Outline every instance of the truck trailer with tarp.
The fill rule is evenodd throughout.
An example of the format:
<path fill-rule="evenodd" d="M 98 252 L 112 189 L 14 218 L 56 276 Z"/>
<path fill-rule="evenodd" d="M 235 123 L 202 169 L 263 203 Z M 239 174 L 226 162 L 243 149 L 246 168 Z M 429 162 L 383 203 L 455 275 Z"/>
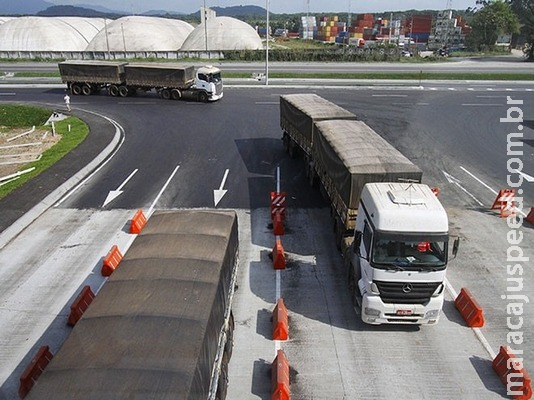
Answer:
<path fill-rule="evenodd" d="M 234 322 L 231 307 L 237 273 L 238 259 L 238 219 L 234 211 L 180 210 L 176 211 L 155 211 L 127 251 L 122 261 L 96 296 L 94 300 L 31 390 L 27 399 L 81 400 L 86 399 L 189 399 L 214 399 L 223 400 L 226 396 L 228 365 L 232 350 Z"/>

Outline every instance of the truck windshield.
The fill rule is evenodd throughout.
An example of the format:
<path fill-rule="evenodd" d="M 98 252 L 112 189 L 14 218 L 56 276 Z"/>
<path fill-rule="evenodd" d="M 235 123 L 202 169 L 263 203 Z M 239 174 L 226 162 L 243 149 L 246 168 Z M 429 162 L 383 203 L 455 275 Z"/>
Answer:
<path fill-rule="evenodd" d="M 375 237 L 372 250 L 372 255 L 371 260 L 374 267 L 381 269 L 409 270 L 416 271 L 432 271 L 445 269 L 447 261 L 448 241 L 447 235 L 412 235 L 382 234 L 378 233 Z"/>
<path fill-rule="evenodd" d="M 221 74 L 222 73 L 218 72 L 209 75 L 210 81 L 210 82 L 217 83 L 221 81 Z"/>

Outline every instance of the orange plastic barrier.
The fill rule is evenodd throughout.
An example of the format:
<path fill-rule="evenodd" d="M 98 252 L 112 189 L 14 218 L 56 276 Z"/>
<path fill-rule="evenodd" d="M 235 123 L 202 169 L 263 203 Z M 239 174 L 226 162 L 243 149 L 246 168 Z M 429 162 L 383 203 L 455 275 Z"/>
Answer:
<path fill-rule="evenodd" d="M 273 217 L 273 234 L 279 236 L 284 235 L 284 227 L 283 218 L 282 214 L 280 210 L 276 210 Z"/>
<path fill-rule="evenodd" d="M 439 195 L 439 193 L 440 191 L 438 187 L 434 187 L 432 188 L 431 189 L 431 190 L 435 195 L 437 198 Z"/>
<path fill-rule="evenodd" d="M 103 264 L 101 272 L 103 276 L 110 276 L 118 266 L 121 261 L 122 261 L 123 257 L 122 253 L 121 253 L 116 245 L 114 245 L 103 260 Z"/>
<path fill-rule="evenodd" d="M 284 303 L 282 298 L 279 298 L 273 312 L 273 327 L 272 336 L 273 340 L 288 340 L 288 314 L 287 309 Z"/>
<path fill-rule="evenodd" d="M 534 225 L 534 207 L 531 207 L 531 209 L 529 213 L 525 219 L 530 223 Z"/>
<path fill-rule="evenodd" d="M 272 400 L 290 400 L 291 396 L 290 395 L 289 367 L 289 364 L 286 356 L 283 350 L 277 350 L 277 356 L 272 364 Z"/>
<path fill-rule="evenodd" d="M 20 378 L 20 385 L 18 393 L 21 399 L 25 398 L 37 380 L 51 360 L 52 360 L 53 356 L 50 351 L 49 346 L 42 346 L 38 351 L 31 361 L 22 374 Z"/>
<path fill-rule="evenodd" d="M 276 238 L 275 246 L 273 249 L 272 253 L 273 265 L 274 269 L 285 269 L 286 265 L 286 262 L 284 250 L 282 246 L 280 238 Z"/>
<path fill-rule="evenodd" d="M 271 216 L 274 221 L 274 215 L 277 210 L 280 211 L 283 220 L 285 220 L 286 210 L 286 193 L 284 192 L 271 192 Z"/>
<path fill-rule="evenodd" d="M 459 295 L 455 298 L 455 305 L 466 322 L 469 327 L 484 327 L 484 320 L 483 311 L 468 289 L 462 288 Z"/>
<path fill-rule="evenodd" d="M 527 400 L 532 398 L 532 387 L 531 378 L 525 370 L 521 362 L 516 360 L 516 356 L 505 347 L 501 346 L 499 352 L 493 361 L 492 365 L 494 369 L 507 389 L 507 394 L 517 400 Z"/>
<path fill-rule="evenodd" d="M 70 307 L 71 311 L 67 323 L 68 325 L 73 326 L 77 323 L 83 314 L 89 306 L 95 297 L 95 296 L 90 287 L 91 286 L 86 285 L 82 290 L 76 299 Z"/>
<path fill-rule="evenodd" d="M 130 233 L 133 234 L 139 234 L 146 223 L 147 219 L 141 209 L 139 209 L 134 215 L 134 216 L 131 221 L 130 229 Z"/>
<path fill-rule="evenodd" d="M 499 192 L 491 208 L 492 209 L 500 209 L 500 215 L 502 219 L 509 216 L 515 214 L 515 189 L 503 189 L 499 191 Z"/>

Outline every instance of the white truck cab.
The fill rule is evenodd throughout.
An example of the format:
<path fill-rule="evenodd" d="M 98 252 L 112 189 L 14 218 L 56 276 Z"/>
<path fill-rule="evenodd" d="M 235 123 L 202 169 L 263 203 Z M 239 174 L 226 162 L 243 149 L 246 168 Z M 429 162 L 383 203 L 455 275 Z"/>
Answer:
<path fill-rule="evenodd" d="M 412 183 L 368 183 L 363 188 L 358 209 L 353 247 L 350 252 L 349 281 L 353 286 L 350 291 L 356 295 L 354 300 L 361 306 L 361 316 L 363 321 L 370 324 L 404 323 L 411 324 L 437 324 L 443 304 L 449 241 L 447 213 L 434 193 L 427 185 Z"/>
<path fill-rule="evenodd" d="M 198 68 L 195 75 L 195 88 L 199 90 L 204 90 L 208 95 L 208 101 L 215 101 L 221 99 L 223 96 L 223 86 L 220 69 L 213 66 L 209 65 Z"/>

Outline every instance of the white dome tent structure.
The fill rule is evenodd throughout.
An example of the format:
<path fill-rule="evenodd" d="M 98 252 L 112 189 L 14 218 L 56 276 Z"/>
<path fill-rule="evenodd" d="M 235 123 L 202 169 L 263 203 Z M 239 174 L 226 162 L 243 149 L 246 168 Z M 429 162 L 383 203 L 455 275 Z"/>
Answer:
<path fill-rule="evenodd" d="M 193 30 L 193 26 L 186 22 L 180 20 L 155 17 L 133 16 L 129 16 L 120 18 L 106 25 L 93 39 L 84 50 L 89 51 L 133 52 L 140 51 L 178 51 L 187 37 Z"/>
<path fill-rule="evenodd" d="M 207 19 L 207 24 L 202 23 L 195 28 L 189 35 L 180 49 L 182 51 L 211 51 L 234 50 L 256 50 L 263 49 L 263 45 L 261 39 L 256 31 L 249 24 L 234 18 L 222 16 Z"/>
<path fill-rule="evenodd" d="M 105 25 L 105 20 L 101 18 L 61 17 L 40 17 L 30 16 L 10 19 L 0 24 L 0 50 L 5 51 L 84 51 L 87 46 L 91 41 Z"/>

